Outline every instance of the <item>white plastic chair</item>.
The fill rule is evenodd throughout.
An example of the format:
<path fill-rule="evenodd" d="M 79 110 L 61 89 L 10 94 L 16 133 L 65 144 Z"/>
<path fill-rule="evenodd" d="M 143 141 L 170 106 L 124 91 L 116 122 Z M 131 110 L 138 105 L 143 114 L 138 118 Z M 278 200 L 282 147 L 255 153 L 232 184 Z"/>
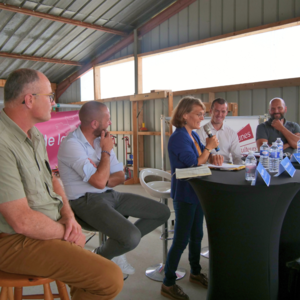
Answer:
<path fill-rule="evenodd" d="M 159 198 L 162 203 L 168 206 L 168 198 L 170 198 L 171 190 L 171 175 L 167 172 L 158 169 L 151 168 L 147 169 L 143 169 L 140 173 L 140 182 L 142 186 L 148 194 L 155 198 Z M 164 268 L 168 252 L 168 240 L 171 238 L 168 238 L 168 224 L 167 222 L 162 225 L 162 233 L 161 238 L 163 242 L 163 262 L 152 266 L 148 268 L 145 273 L 147 277 L 153 280 L 162 282 L 164 278 Z M 177 280 L 183 278 L 186 274 L 186 270 L 182 268 L 178 268 L 176 272 Z M 160 181 L 156 181 L 146 182 L 145 178 L 149 176 L 161 177 L 163 179 Z M 167 179 L 169 181 L 163 181 Z"/>

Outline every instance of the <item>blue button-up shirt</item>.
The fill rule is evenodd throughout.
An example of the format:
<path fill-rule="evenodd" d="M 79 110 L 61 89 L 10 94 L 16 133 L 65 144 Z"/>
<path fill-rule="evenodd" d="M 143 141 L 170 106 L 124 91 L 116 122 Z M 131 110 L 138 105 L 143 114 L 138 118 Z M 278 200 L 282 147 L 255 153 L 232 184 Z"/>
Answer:
<path fill-rule="evenodd" d="M 92 147 L 83 134 L 79 126 L 76 130 L 68 134 L 68 135 L 61 143 L 58 154 L 58 165 L 60 176 L 64 186 L 67 197 L 71 200 L 75 200 L 89 192 L 90 193 L 101 193 L 112 188 L 106 187 L 103 189 L 98 189 L 89 184 L 88 182 L 90 178 L 97 170 L 89 159 L 93 161 L 96 166 L 98 166 L 101 158 L 100 136 L 94 140 L 94 148 Z M 118 172 L 123 170 L 123 164 L 119 163 L 113 150 L 110 151 L 110 174 Z"/>

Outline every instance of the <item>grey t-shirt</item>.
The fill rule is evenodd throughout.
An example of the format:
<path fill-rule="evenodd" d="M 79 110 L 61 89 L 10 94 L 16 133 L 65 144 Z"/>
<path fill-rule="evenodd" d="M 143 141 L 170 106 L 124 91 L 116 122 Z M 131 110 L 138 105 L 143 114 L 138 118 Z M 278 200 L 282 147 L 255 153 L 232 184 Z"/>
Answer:
<path fill-rule="evenodd" d="M 270 118 L 269 120 L 257 126 L 256 135 L 256 140 L 260 139 L 264 139 L 268 140 L 268 144 L 271 145 L 273 141 L 274 143 L 279 136 L 285 145 L 286 142 L 287 144 L 287 140 L 282 133 L 271 126 L 272 119 Z M 283 126 L 294 134 L 296 133 L 300 133 L 300 127 L 297 123 L 293 122 L 290 122 L 286 120 L 285 121 Z M 284 149 L 284 152 L 288 152 L 292 154 L 295 150 L 295 149 L 291 147 Z"/>

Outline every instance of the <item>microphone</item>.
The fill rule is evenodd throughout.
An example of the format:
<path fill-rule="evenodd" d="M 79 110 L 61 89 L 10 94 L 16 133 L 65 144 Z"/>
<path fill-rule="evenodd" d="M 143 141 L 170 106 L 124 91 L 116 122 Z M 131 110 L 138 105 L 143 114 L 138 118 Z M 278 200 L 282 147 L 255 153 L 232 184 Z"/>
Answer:
<path fill-rule="evenodd" d="M 208 122 L 207 124 L 203 126 L 204 130 L 208 136 L 209 138 L 213 137 L 212 133 L 209 127 L 209 126 Z M 216 151 L 220 151 L 220 149 L 218 145 L 215 149 Z"/>

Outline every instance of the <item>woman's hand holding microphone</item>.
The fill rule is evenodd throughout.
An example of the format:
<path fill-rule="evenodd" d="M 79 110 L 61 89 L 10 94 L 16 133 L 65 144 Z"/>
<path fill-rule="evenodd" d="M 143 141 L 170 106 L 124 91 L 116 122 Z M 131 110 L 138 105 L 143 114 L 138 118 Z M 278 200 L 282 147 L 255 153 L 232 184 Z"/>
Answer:
<path fill-rule="evenodd" d="M 214 136 L 206 138 L 206 148 L 207 148 L 211 150 L 216 149 L 219 144 L 219 140 L 218 142 L 217 136 L 214 135 Z M 222 155 L 216 154 L 211 154 L 209 158 L 209 162 L 212 164 L 220 166 L 223 164 L 224 158 Z"/>

